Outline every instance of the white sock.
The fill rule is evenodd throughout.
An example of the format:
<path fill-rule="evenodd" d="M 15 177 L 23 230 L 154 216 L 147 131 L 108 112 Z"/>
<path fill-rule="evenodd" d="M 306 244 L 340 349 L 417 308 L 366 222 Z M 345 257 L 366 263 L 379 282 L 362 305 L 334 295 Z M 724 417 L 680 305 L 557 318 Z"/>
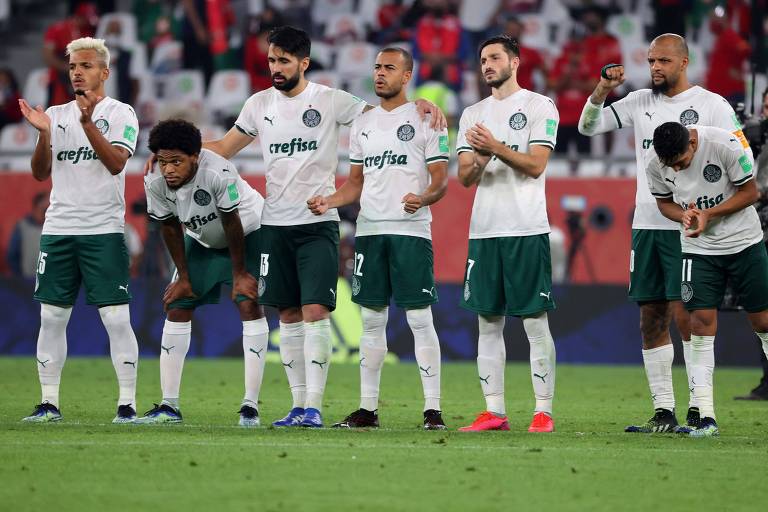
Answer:
<path fill-rule="evenodd" d="M 179 405 L 179 394 L 184 361 L 190 345 L 191 335 L 191 321 L 183 322 L 172 322 L 166 319 L 163 330 L 161 342 L 160 367 L 160 377 L 163 402 L 177 409 Z"/>
<path fill-rule="evenodd" d="M 486 402 L 486 410 L 497 414 L 505 415 L 504 388 L 504 374 L 506 358 L 506 352 L 503 335 L 505 317 L 486 316 L 478 315 L 479 327 L 478 350 L 477 364 L 481 385 Z"/>
<path fill-rule="evenodd" d="M 643 361 L 650 390 L 653 403 L 654 409 L 662 408 L 673 412 L 675 408 L 675 399 L 673 390 L 672 367 L 674 356 L 674 349 L 672 343 L 655 348 L 642 350 Z"/>
<path fill-rule="evenodd" d="M 701 418 L 708 417 L 715 418 L 713 396 L 713 375 L 715 363 L 714 356 L 714 336 L 701 336 L 691 335 L 692 348 L 691 355 L 691 368 L 692 374 L 691 378 L 694 391 L 694 395 L 699 406 Z"/>
<path fill-rule="evenodd" d="M 269 338 L 269 328 L 265 317 L 257 320 L 243 321 L 243 342 L 244 358 L 245 392 L 243 400 L 243 405 L 248 405 L 254 408 L 258 408 L 258 401 L 260 389 L 262 382 L 267 349 Z"/>
<path fill-rule="evenodd" d="M 694 394 L 691 390 L 694 388 L 691 382 L 691 370 L 690 366 L 691 354 L 691 340 L 682 340 L 683 352 L 689 391 L 689 407 L 698 407 L 697 403 L 695 399 Z"/>
<path fill-rule="evenodd" d="M 48 304 L 41 304 L 41 322 L 37 344 L 37 353 L 38 371 L 42 394 L 42 403 L 49 403 L 59 408 L 59 392 L 60 380 L 67 353 L 66 329 L 73 307 L 64 308 Z"/>
<path fill-rule="evenodd" d="M 555 345 L 548 324 L 548 316 L 546 312 L 534 317 L 523 317 L 523 324 L 530 346 L 530 358 L 531 376 L 536 403 L 534 412 L 544 412 L 551 416 L 553 408 L 553 399 L 555 387 L 556 365 L 556 354 Z"/>
<path fill-rule="evenodd" d="M 293 402 L 293 408 L 304 408 L 306 399 L 306 380 L 304 351 L 305 339 L 305 326 L 304 322 L 300 322 L 287 324 L 280 321 L 279 327 L 280 341 L 279 347 L 282 363 L 285 370 L 292 396 Z"/>
<path fill-rule="evenodd" d="M 136 391 L 138 356 L 138 343 L 130 322 L 130 312 L 128 304 L 106 306 L 99 308 L 99 314 L 109 337 L 111 357 L 119 385 L 119 392 L 118 405 L 130 405 L 136 410 Z"/>
<path fill-rule="evenodd" d="M 305 341 L 304 348 L 307 389 L 306 402 L 306 408 L 322 409 L 322 401 L 328 374 L 332 350 L 331 341 L 331 327 L 330 318 L 313 322 L 305 322 Z"/>
<path fill-rule="evenodd" d="M 439 341 L 434 325 L 431 305 L 423 308 L 406 310 L 406 318 L 414 337 L 415 354 L 422 383 L 425 402 L 423 410 L 440 410 L 440 391 L 441 355 Z"/>
<path fill-rule="evenodd" d="M 762 333 L 756 332 L 756 334 L 760 339 L 762 343 L 762 347 L 764 352 L 767 358 L 768 356 L 768 333 Z"/>
<path fill-rule="evenodd" d="M 377 309 L 361 306 L 362 326 L 363 330 L 361 338 L 359 351 L 360 359 L 360 370 L 361 392 L 360 408 L 373 411 L 378 409 L 379 393 L 381 370 L 387 351 L 386 328 L 388 317 L 388 307 Z"/>

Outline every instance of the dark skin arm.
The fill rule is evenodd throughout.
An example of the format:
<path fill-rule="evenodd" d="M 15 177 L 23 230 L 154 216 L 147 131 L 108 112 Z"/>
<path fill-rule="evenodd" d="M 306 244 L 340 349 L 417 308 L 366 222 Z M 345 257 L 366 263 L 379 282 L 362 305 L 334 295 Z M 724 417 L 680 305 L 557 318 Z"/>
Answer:
<path fill-rule="evenodd" d="M 112 145 L 101 133 L 92 120 L 93 109 L 101 98 L 96 96 L 92 91 L 86 91 L 84 95 L 77 94 L 75 97 L 81 113 L 80 122 L 87 137 L 93 149 L 98 156 L 101 162 L 112 175 L 116 175 L 123 171 L 130 154 L 126 149 Z"/>
<path fill-rule="evenodd" d="M 258 300 L 258 282 L 254 276 L 247 272 L 245 265 L 245 239 L 241 221 L 237 210 L 230 212 L 219 211 L 222 224 L 228 244 L 233 272 L 233 280 L 232 299 L 234 300 L 237 294 L 243 295 L 253 300 Z"/>
<path fill-rule="evenodd" d="M 164 308 L 167 312 L 168 305 L 177 300 L 188 297 L 195 297 L 191 284 L 184 249 L 184 233 L 180 222 L 177 217 L 172 217 L 163 221 L 161 230 L 164 241 L 173 261 L 176 266 L 178 278 L 167 286 L 163 298 Z"/>

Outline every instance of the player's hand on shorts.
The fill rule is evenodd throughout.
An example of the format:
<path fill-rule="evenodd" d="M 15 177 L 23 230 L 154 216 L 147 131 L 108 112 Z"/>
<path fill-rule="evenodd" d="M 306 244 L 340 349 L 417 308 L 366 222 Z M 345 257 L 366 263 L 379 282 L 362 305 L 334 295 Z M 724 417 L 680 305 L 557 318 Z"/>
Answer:
<path fill-rule="evenodd" d="M 154 153 L 150 153 L 149 158 L 145 162 L 143 168 L 143 175 L 146 176 L 150 173 L 154 172 L 154 166 L 157 161 L 157 157 Z"/>
<path fill-rule="evenodd" d="M 239 294 L 253 300 L 258 300 L 258 280 L 251 274 L 245 271 L 244 273 L 233 276 L 232 298 L 233 302 Z"/>
<path fill-rule="evenodd" d="M 418 113 L 421 119 L 425 118 L 427 114 L 431 114 L 430 124 L 430 128 L 437 131 L 447 129 L 447 120 L 442 110 L 433 103 L 424 99 L 416 99 L 415 103 Z"/>
<path fill-rule="evenodd" d="M 196 296 L 192 289 L 191 282 L 187 279 L 183 279 L 179 278 L 178 280 L 174 281 L 167 286 L 163 296 L 164 308 L 167 311 L 169 305 L 175 301 L 185 298 L 195 298 Z"/>
<path fill-rule="evenodd" d="M 326 197 L 319 195 L 317 195 L 308 200 L 307 203 L 309 210 L 315 215 L 321 215 L 327 212 L 329 206 Z"/>
<path fill-rule="evenodd" d="M 423 206 L 422 196 L 417 195 L 412 193 L 408 193 L 403 197 L 401 201 L 403 204 L 404 211 L 410 214 L 414 213 Z"/>
<path fill-rule="evenodd" d="M 39 105 L 33 108 L 29 105 L 27 101 L 23 99 L 19 99 L 18 101 L 20 109 L 23 115 L 30 124 L 38 130 L 42 132 L 50 132 L 51 121 L 49 116 L 45 112 L 43 108 Z"/>
<path fill-rule="evenodd" d="M 598 85 L 601 88 L 609 91 L 614 89 L 625 82 L 624 67 L 625 66 L 619 65 L 617 66 L 611 67 L 605 70 L 605 74 L 608 78 L 605 77 L 601 71 L 600 81 Z"/>

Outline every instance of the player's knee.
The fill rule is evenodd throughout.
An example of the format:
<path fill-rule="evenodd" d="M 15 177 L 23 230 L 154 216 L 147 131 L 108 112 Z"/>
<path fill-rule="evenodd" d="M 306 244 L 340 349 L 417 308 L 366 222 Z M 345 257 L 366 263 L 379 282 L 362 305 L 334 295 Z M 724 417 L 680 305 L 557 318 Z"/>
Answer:
<path fill-rule="evenodd" d="M 640 328 L 644 346 L 647 348 L 658 346 L 660 344 L 665 344 L 669 336 L 669 326 L 671 319 L 671 312 L 668 303 L 649 303 L 641 305 L 640 324 Z"/>
<path fill-rule="evenodd" d="M 130 329 L 130 314 L 129 307 L 126 303 L 121 305 L 112 305 L 99 308 L 99 313 L 102 321 L 108 333 L 113 329 L 125 328 L 126 327 Z"/>
<path fill-rule="evenodd" d="M 406 319 L 412 331 L 422 331 L 428 329 L 433 326 L 433 320 L 431 308 L 432 307 L 428 306 L 427 307 L 415 309 L 406 309 Z"/>
<path fill-rule="evenodd" d="M 698 335 L 709 335 L 716 327 L 717 314 L 715 310 L 696 310 L 691 315 L 691 332 Z"/>
<path fill-rule="evenodd" d="M 291 308 L 283 308 L 279 310 L 280 323 L 289 324 L 293 324 L 298 323 L 303 321 L 304 319 L 302 315 L 302 309 L 293 307 Z"/>
<path fill-rule="evenodd" d="M 362 306 L 361 309 L 361 316 L 364 333 L 378 333 L 386 328 L 388 317 L 388 307 L 380 308 L 371 308 Z"/>
<path fill-rule="evenodd" d="M 49 304 L 41 304 L 41 322 L 44 326 L 53 325 L 67 324 L 71 314 L 72 307 L 61 307 Z"/>
<path fill-rule="evenodd" d="M 759 333 L 763 333 L 768 332 L 768 309 L 760 312 L 751 314 L 749 315 L 751 324 L 754 331 Z"/>
<path fill-rule="evenodd" d="M 548 321 L 548 317 L 546 312 L 536 316 L 523 317 L 523 323 L 524 329 L 529 340 L 541 339 L 550 335 Z"/>
<path fill-rule="evenodd" d="M 505 323 L 505 318 L 502 316 L 490 316 L 478 315 L 478 324 L 479 334 L 481 338 L 487 336 L 502 336 Z"/>

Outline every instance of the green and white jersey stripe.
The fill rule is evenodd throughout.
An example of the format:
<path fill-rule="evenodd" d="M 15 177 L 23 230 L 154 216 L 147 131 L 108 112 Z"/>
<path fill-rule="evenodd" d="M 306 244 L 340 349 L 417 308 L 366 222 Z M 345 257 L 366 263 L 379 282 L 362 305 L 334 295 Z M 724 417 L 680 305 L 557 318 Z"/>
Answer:
<path fill-rule="evenodd" d="M 361 207 L 357 222 L 356 236 L 387 234 L 416 236 L 431 239 L 431 213 L 428 207 L 421 208 L 413 214 L 405 213 L 401 199 L 409 193 L 422 194 L 430 184 L 429 165 L 449 161 L 449 148 L 447 130 L 436 131 L 429 127 L 429 119 L 421 120 L 414 103 L 409 102 L 391 111 L 386 111 L 379 106 L 365 113 L 353 122 L 350 138 L 350 164 L 363 166 L 364 182 L 360 203 Z"/>

